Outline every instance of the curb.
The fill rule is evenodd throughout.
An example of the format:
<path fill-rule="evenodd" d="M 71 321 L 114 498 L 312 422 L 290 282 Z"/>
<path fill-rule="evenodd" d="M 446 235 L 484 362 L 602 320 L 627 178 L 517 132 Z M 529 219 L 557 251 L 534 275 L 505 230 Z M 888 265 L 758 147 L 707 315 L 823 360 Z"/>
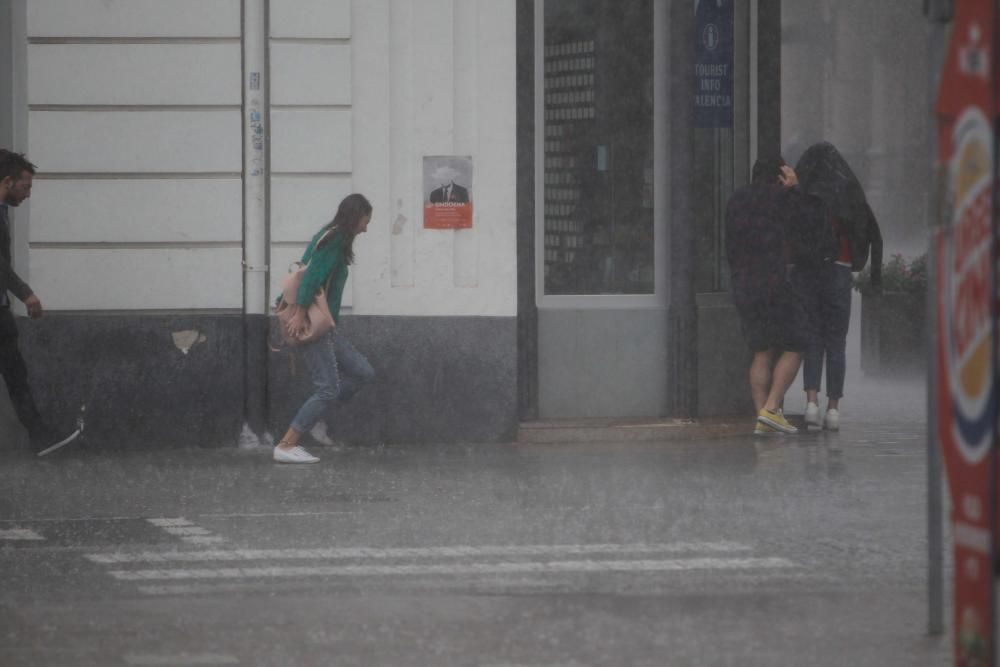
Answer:
<path fill-rule="evenodd" d="M 554 420 L 522 423 L 519 428 L 516 443 L 521 444 L 558 444 L 606 442 L 668 442 L 720 438 L 751 434 L 751 417 L 693 420 L 687 419 L 631 420 L 592 419 L 588 420 Z"/>

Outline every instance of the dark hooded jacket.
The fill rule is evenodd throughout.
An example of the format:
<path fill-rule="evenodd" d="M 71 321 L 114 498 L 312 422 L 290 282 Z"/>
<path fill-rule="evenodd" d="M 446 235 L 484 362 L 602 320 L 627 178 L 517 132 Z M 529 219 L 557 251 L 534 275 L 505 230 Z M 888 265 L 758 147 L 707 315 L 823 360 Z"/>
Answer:
<path fill-rule="evenodd" d="M 795 168 L 801 190 L 822 200 L 830 212 L 840 220 L 841 230 L 847 234 L 851 253 L 852 271 L 863 270 L 871 254 L 871 284 L 876 287 L 880 287 L 883 249 L 882 236 L 876 219 L 866 199 L 862 186 L 846 161 L 836 148 L 828 142 L 820 142 L 809 147 L 802 156 Z"/>

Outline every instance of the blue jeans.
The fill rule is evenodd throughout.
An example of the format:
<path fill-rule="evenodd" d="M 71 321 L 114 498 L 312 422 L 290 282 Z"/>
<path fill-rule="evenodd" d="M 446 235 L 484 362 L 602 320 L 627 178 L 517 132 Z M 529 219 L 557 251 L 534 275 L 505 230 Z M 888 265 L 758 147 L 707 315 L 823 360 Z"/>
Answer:
<path fill-rule="evenodd" d="M 846 371 L 846 340 L 850 322 L 852 278 L 850 267 L 832 263 L 825 263 L 821 267 L 796 272 L 800 290 L 805 297 L 810 325 L 809 341 L 805 350 L 803 366 L 804 389 L 819 391 L 822 379 L 824 356 L 827 370 L 826 391 L 827 399 L 839 399 L 843 396 L 844 382 Z"/>
<path fill-rule="evenodd" d="M 364 386 L 374 378 L 374 369 L 366 358 L 354 348 L 348 339 L 336 328 L 321 339 L 300 348 L 302 356 L 310 371 L 315 390 L 299 410 L 291 424 L 292 428 L 301 433 L 311 430 L 334 401 L 346 402 Z"/>

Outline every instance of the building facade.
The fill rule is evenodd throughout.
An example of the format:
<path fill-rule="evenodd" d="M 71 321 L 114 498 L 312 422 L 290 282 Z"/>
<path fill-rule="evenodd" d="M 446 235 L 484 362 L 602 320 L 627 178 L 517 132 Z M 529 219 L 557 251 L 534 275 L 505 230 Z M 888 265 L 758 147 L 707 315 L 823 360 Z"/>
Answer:
<path fill-rule="evenodd" d="M 288 266 L 350 191 L 367 194 L 376 210 L 368 233 L 359 239 L 344 302 L 344 328 L 379 374 L 371 389 L 327 420 L 336 436 L 363 441 L 494 441 L 511 439 L 524 419 L 735 415 L 747 408 L 744 348 L 728 297 L 721 218 L 727 194 L 746 181 L 755 155 L 840 136 L 855 138 L 854 122 L 874 123 L 863 173 L 877 186 L 876 207 L 907 217 L 899 201 L 913 182 L 894 176 L 920 148 L 903 126 L 880 120 L 905 98 L 920 70 L 893 49 L 878 45 L 884 63 L 867 89 L 846 82 L 854 106 L 818 125 L 794 101 L 802 88 L 822 110 L 843 103 L 839 80 L 856 76 L 857 54 L 892 31 L 909 50 L 921 48 L 919 8 L 891 8 L 871 19 L 883 31 L 869 40 L 848 30 L 856 16 L 825 0 L 732 2 L 677 0 L 63 0 L 0 0 L 1 144 L 25 152 L 39 167 L 33 198 L 15 213 L 15 266 L 39 294 L 50 316 L 22 324 L 22 340 L 42 408 L 65 419 L 86 404 L 89 430 L 104 441 L 208 446 L 233 444 L 245 432 L 281 431 L 309 388 L 295 355 L 267 350 L 266 315 Z M 457 157 L 471 164 L 472 226 L 461 230 L 424 227 L 428 157 Z M 695 91 L 696 65 L 718 36 L 704 28 L 719 23 L 732 51 L 725 91 Z M 837 34 L 838 51 L 803 57 L 792 24 Z M 697 111 L 706 94 L 728 99 L 730 121 L 704 128 Z M 904 61 L 909 78 L 882 88 Z M 809 77 L 810 56 L 830 75 Z M 723 19 L 698 14 L 714 3 Z"/>

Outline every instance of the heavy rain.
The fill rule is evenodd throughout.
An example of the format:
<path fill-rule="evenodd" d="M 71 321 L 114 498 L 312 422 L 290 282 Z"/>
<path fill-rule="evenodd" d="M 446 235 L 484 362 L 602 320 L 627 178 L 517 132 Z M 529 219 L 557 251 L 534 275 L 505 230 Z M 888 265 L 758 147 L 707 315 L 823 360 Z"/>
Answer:
<path fill-rule="evenodd" d="M 580 667 L 614 666 L 997 665 L 997 477 L 995 123 L 995 2 L 969 0 L 0 0 L 0 620 L 0 666 L 173 665 Z"/>

